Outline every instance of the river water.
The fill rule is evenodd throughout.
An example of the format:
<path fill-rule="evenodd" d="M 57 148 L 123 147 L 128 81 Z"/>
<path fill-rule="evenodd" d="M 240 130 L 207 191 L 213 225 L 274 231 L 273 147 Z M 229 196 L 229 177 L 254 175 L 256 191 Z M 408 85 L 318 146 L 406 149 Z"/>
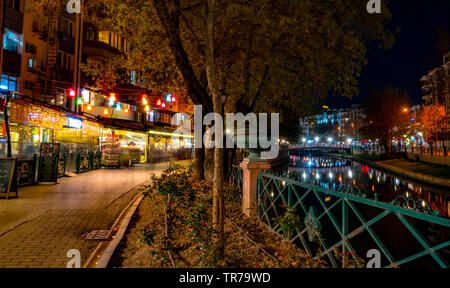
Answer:
<path fill-rule="evenodd" d="M 338 158 L 326 156 L 305 155 L 291 156 L 291 164 L 289 168 L 289 175 L 295 174 L 302 182 L 312 183 L 328 189 L 335 189 L 343 184 L 357 186 L 361 191 L 366 193 L 370 198 L 374 198 L 376 192 L 379 201 L 387 202 L 391 202 L 400 195 L 417 200 L 421 199 L 427 201 L 432 210 L 439 211 L 440 216 L 450 218 L 450 193 L 449 189 L 425 184 L 394 175 L 384 171 L 370 167 L 359 162 L 342 158 Z"/>

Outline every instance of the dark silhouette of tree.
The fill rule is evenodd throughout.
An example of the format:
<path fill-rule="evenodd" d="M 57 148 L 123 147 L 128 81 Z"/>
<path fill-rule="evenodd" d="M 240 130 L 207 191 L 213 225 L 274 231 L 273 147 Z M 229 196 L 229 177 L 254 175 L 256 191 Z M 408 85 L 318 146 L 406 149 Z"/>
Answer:
<path fill-rule="evenodd" d="M 372 137 L 379 140 L 378 141 L 382 147 L 384 147 L 387 153 L 391 153 L 391 145 L 394 137 L 400 138 L 405 132 L 410 123 L 410 115 L 408 101 L 408 96 L 406 93 L 394 88 L 389 88 L 379 92 L 373 92 L 367 103 L 367 116 L 368 126 L 366 132 Z"/>

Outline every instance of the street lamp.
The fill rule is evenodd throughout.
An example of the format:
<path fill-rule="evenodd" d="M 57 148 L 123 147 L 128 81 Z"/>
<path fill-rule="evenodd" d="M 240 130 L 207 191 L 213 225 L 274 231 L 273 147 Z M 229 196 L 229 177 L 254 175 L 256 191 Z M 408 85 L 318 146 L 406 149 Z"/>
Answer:
<path fill-rule="evenodd" d="M 333 140 L 333 138 L 329 137 L 328 140 L 328 141 L 330 144 Z"/>
<path fill-rule="evenodd" d="M 317 142 L 319 142 L 320 138 L 318 137 L 316 137 L 313 139 Z"/>
<path fill-rule="evenodd" d="M 402 111 L 405 113 L 406 113 L 410 110 L 406 107 L 404 107 Z"/>

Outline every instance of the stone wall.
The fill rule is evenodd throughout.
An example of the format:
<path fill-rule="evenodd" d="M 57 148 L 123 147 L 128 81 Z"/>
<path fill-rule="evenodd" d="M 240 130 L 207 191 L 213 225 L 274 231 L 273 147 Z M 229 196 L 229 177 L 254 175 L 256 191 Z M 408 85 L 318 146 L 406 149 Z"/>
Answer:
<path fill-rule="evenodd" d="M 420 161 L 428 163 L 437 164 L 439 165 L 450 166 L 450 156 L 443 156 L 435 155 L 423 154 L 407 153 L 407 158 L 413 160 Z"/>

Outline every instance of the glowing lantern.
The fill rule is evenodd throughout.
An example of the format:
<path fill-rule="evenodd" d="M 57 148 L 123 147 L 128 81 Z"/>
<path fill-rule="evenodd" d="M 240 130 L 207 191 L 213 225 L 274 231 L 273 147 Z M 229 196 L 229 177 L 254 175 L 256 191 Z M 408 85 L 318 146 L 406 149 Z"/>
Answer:
<path fill-rule="evenodd" d="M 158 99 L 157 104 L 157 106 L 161 106 L 162 104 L 162 103 L 161 99 Z"/>
<path fill-rule="evenodd" d="M 105 115 L 108 115 L 109 114 L 109 110 L 105 108 L 103 111 L 104 116 Z"/>
<path fill-rule="evenodd" d="M 69 97 L 76 97 L 76 93 L 75 89 L 71 88 L 68 90 L 68 93 Z"/>
<path fill-rule="evenodd" d="M 88 105 L 87 106 L 87 111 L 92 111 L 92 105 L 90 104 Z"/>
<path fill-rule="evenodd" d="M 172 96 L 171 102 L 176 102 L 176 97 L 174 96 Z"/>
<path fill-rule="evenodd" d="M 148 104 L 145 108 L 145 111 L 148 112 L 150 111 L 150 108 Z"/>
<path fill-rule="evenodd" d="M 164 101 L 161 105 L 162 108 L 165 108 L 166 107 L 166 103 Z"/>

